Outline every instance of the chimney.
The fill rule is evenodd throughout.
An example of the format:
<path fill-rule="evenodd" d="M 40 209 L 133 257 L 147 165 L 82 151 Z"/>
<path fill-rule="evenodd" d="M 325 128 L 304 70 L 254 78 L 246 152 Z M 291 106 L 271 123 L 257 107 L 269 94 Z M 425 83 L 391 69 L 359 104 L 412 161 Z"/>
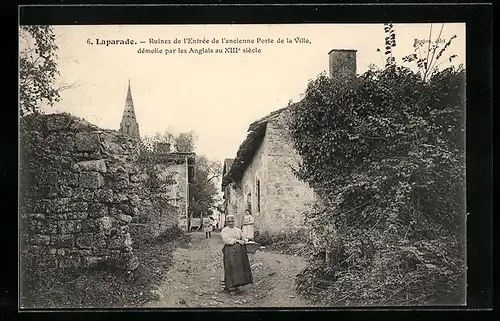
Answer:
<path fill-rule="evenodd" d="M 356 54 L 357 50 L 347 49 L 333 49 L 328 53 L 329 57 L 329 77 L 336 83 L 343 85 L 352 82 L 356 79 Z"/>

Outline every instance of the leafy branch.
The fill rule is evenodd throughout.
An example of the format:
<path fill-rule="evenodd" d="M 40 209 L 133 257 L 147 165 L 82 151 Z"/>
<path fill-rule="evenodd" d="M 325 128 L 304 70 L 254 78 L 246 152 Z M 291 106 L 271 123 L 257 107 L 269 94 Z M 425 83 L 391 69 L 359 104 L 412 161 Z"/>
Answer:
<path fill-rule="evenodd" d="M 457 36 L 453 35 L 441 48 L 441 43 L 443 43 L 442 34 L 444 26 L 442 23 L 438 36 L 434 41 L 432 38 L 432 23 L 430 27 L 429 37 L 424 41 L 415 40 L 413 46 L 415 52 L 403 57 L 402 60 L 405 63 L 415 63 L 423 81 L 428 81 L 430 77 L 438 72 L 438 67 L 444 63 L 445 61 L 438 62 L 443 55 Z M 448 57 L 447 61 L 452 62 L 458 55 L 453 54 Z M 427 44 L 427 50 L 422 53 L 422 49 L 425 44 Z"/>

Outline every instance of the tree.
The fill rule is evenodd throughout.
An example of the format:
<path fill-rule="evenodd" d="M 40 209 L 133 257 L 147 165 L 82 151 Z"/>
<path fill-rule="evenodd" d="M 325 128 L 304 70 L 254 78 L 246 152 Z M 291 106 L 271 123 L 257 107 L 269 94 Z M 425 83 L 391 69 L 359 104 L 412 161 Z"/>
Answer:
<path fill-rule="evenodd" d="M 41 104 L 45 102 L 51 106 L 60 99 L 59 91 L 55 83 L 56 78 L 59 73 L 57 67 L 57 46 L 55 42 L 55 36 L 52 27 L 48 26 L 21 26 L 19 35 L 20 41 L 20 57 L 19 64 L 20 72 L 19 76 L 20 96 L 20 103 L 19 107 L 21 116 L 28 114 L 39 112 Z"/>
<path fill-rule="evenodd" d="M 142 139 L 142 145 L 146 148 L 151 150 L 156 148 L 159 146 L 163 147 L 167 145 L 170 152 L 195 152 L 195 146 L 197 138 L 196 134 L 192 131 L 188 132 L 183 132 L 176 135 L 168 131 L 164 131 L 163 133 L 157 133 L 151 137 L 147 136 Z"/>
<path fill-rule="evenodd" d="M 194 152 L 195 150 L 195 145 L 197 138 L 196 134 L 192 131 L 189 131 L 191 132 L 181 133 L 175 137 L 174 142 L 174 147 L 177 152 Z"/>
<path fill-rule="evenodd" d="M 218 161 L 211 161 L 204 155 L 196 157 L 194 182 L 190 186 L 190 206 L 193 217 L 202 217 L 208 213 L 212 213 L 212 210 L 215 209 L 219 201 L 218 197 L 219 193 L 218 183 L 222 173 L 222 164 Z"/>

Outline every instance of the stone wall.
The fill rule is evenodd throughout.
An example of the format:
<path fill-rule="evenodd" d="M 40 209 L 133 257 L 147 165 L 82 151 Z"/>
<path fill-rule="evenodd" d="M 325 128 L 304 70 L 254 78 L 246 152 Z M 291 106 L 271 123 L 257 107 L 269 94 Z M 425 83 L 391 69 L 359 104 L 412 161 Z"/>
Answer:
<path fill-rule="evenodd" d="M 141 224 L 145 216 L 151 216 L 151 209 L 157 208 L 146 188 L 149 176 L 141 170 L 137 163 L 138 150 L 134 141 L 113 131 L 103 130 L 85 121 L 66 114 L 52 114 L 28 118 L 22 124 L 21 132 L 20 205 L 21 227 L 21 246 L 24 258 L 36 259 L 37 268 L 49 267 L 58 268 L 73 268 L 90 267 L 101 262 L 109 262 L 117 267 L 128 270 L 134 270 L 139 263 L 133 252 L 130 224 Z M 167 227 L 150 224 L 173 215 L 167 208 L 144 224 L 149 231 L 157 232 Z"/>

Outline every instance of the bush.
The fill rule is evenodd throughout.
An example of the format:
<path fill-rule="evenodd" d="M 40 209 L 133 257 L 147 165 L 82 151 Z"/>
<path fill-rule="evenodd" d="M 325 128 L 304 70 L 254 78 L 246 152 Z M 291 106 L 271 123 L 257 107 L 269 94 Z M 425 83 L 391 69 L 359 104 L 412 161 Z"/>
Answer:
<path fill-rule="evenodd" d="M 309 241 L 304 229 L 299 229 L 301 230 L 295 231 L 284 232 L 272 234 L 266 231 L 263 233 L 258 234 L 255 238 L 255 242 L 259 243 L 260 245 L 265 246 L 270 250 L 277 251 L 281 251 L 288 254 L 303 254 L 307 253 L 307 245 Z"/>
<path fill-rule="evenodd" d="M 309 84 L 303 102 L 292 110 L 293 118 L 291 127 L 296 149 L 302 157 L 302 162 L 296 174 L 311 185 L 319 197 L 319 201 L 306 216 L 306 224 L 315 236 L 318 244 L 309 266 L 296 281 L 300 293 L 319 295 L 330 304 L 347 305 L 396 305 L 464 302 L 465 249 L 464 244 L 465 233 L 464 101 L 465 70 L 458 68 L 449 68 L 435 74 L 427 81 L 407 68 L 392 65 L 383 70 L 370 71 L 359 77 L 353 87 L 339 88 L 328 78 L 322 75 Z"/>
<path fill-rule="evenodd" d="M 23 266 L 21 278 L 22 284 L 22 292 L 21 306 L 25 308 L 112 308 L 139 307 L 152 299 L 150 291 L 159 285 L 172 263 L 172 251 L 179 246 L 185 246 L 190 237 L 177 227 L 163 234 L 154 241 L 140 245 L 134 244 L 140 263 L 139 267 L 132 273 L 117 269 L 111 265 L 103 263 L 90 269 L 78 270 L 42 270 L 30 264 L 36 264 L 32 259 Z"/>

